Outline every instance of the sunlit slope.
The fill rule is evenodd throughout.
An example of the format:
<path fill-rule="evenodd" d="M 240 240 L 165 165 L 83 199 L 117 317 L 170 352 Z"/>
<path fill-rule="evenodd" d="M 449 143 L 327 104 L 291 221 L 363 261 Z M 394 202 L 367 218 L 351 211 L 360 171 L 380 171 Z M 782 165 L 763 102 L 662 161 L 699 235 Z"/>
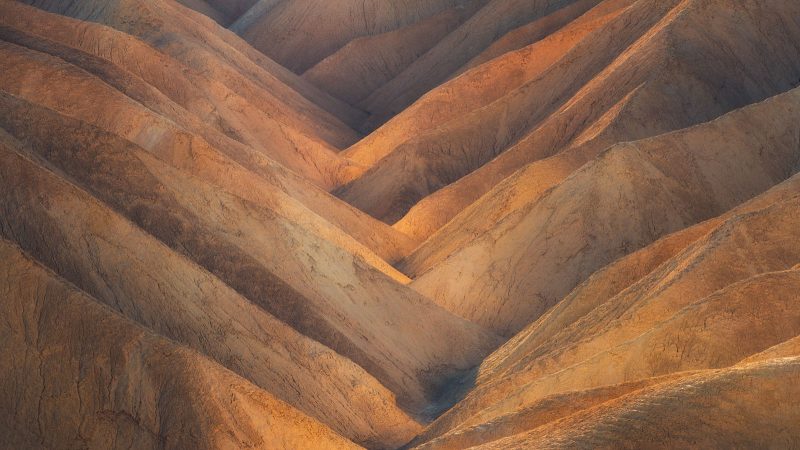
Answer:
<path fill-rule="evenodd" d="M 784 448 L 799 440 L 797 385 L 800 327 L 800 5 L 795 2 L 696 0 L 74 0 L 0 0 L 0 284 L 1 297 L 0 448 L 420 448 L 729 447 Z"/>
<path fill-rule="evenodd" d="M 542 314 L 593 272 L 623 256 L 647 245 L 664 235 L 720 214 L 791 176 L 800 168 L 797 120 L 798 90 L 732 113 L 707 124 L 646 140 L 616 145 L 560 183 L 540 194 L 534 191 L 528 201 L 503 218 L 495 225 L 419 276 L 414 282 L 414 287 L 456 313 L 503 333 L 515 333 Z M 503 205 L 503 194 L 494 204 Z M 525 186 L 524 177 L 516 180 Z"/>
<path fill-rule="evenodd" d="M 462 402 L 439 418 L 418 441 L 430 441 L 432 448 L 447 448 L 447 442 L 478 444 L 534 429 L 587 408 L 647 387 L 685 376 L 687 372 L 728 367 L 746 359 L 752 361 L 793 355 L 795 337 L 800 333 L 796 312 L 798 272 L 795 268 L 799 259 L 794 212 L 799 207 L 797 176 L 721 217 L 670 236 L 603 269 L 486 360 L 477 377 L 477 386 Z M 708 416 L 713 421 L 725 414 L 721 406 Z M 488 433 L 479 435 L 472 429 L 481 426 Z M 648 439 L 648 434 L 632 435 L 630 439 Z M 697 377 L 716 376 L 714 371 Z"/>
<path fill-rule="evenodd" d="M 15 63 L 7 72 L 4 81 L 10 92 L 20 92 L 21 86 L 30 86 L 29 77 L 41 70 L 52 75 L 53 89 L 46 91 L 31 87 L 24 92 L 32 98 L 45 98 L 60 111 L 112 130 L 148 149 L 174 150 L 177 145 L 193 149 L 194 154 L 181 157 L 184 163 L 191 162 L 193 155 L 222 153 L 232 177 L 221 177 L 222 172 L 215 175 L 219 181 L 249 200 L 271 193 L 262 194 L 267 186 L 253 186 L 264 182 L 285 192 L 386 259 L 395 260 L 408 246 L 404 237 L 355 209 L 333 199 L 300 174 L 319 173 L 321 161 L 315 164 L 288 142 L 293 158 L 312 171 L 292 172 L 275 163 L 272 149 L 277 141 L 267 140 L 270 146 L 249 145 L 220 118 L 231 96 L 226 94 L 221 106 L 213 106 L 220 98 L 213 93 L 219 81 L 213 77 L 199 75 L 128 35 L 88 23 L 81 23 L 8 2 L 0 4 L 4 9 L 3 19 L 9 24 L 3 33 L 9 61 Z M 20 16 L 32 19 L 19 27 L 7 18 Z M 256 122 L 270 119 L 262 113 L 252 111 Z M 85 90 L 69 88 L 71 81 L 82 83 Z M 98 92 L 97 97 L 86 95 L 85 88 Z M 211 85 L 208 90 L 194 88 L 204 83 Z M 232 104 L 233 114 L 242 107 Z M 49 23 L 47 30 L 35 24 Z M 220 126 L 208 126 L 209 121 Z"/>
<path fill-rule="evenodd" d="M 575 145 L 587 145 L 599 151 L 616 142 L 643 138 L 702 122 L 796 86 L 800 75 L 797 59 L 783 57 L 797 52 L 795 44 L 800 31 L 796 23 L 783 21 L 779 18 L 798 14 L 796 4 L 769 5 L 750 2 L 737 9 L 727 9 L 724 2 L 703 1 L 683 2 L 656 2 L 639 0 L 622 9 L 617 8 L 595 20 L 609 21 L 586 36 L 567 52 L 554 52 L 558 57 L 546 69 L 495 101 L 421 134 L 408 134 L 400 145 L 372 165 L 368 171 L 339 191 L 340 197 L 390 224 L 399 220 L 422 199 L 450 184 L 457 192 L 449 197 L 431 198 L 428 205 L 397 225 L 405 232 L 423 239 L 486 191 L 523 166 Z M 494 76 L 484 82 L 496 85 Z M 502 57 L 486 65 L 502 63 Z M 418 225 L 424 232 L 413 231 Z M 469 76 L 469 72 L 452 83 Z"/>

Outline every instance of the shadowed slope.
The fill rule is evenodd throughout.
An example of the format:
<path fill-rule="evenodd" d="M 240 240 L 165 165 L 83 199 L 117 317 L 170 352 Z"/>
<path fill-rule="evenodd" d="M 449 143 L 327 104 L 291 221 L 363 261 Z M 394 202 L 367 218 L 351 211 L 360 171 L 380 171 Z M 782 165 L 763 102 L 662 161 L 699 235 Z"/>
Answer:
<path fill-rule="evenodd" d="M 461 67 L 484 50 L 497 39 L 513 29 L 546 16 L 561 8 L 569 5 L 577 0 L 491 0 L 462 25 L 443 39 L 433 48 L 391 81 L 376 91 L 362 103 L 362 109 L 368 111 L 371 115 L 364 128 L 375 129 L 391 117 L 399 113 L 427 92 L 445 81 Z"/>
<path fill-rule="evenodd" d="M 219 24 L 224 25 L 231 22 L 231 18 L 214 7 L 205 0 L 175 0 L 178 2 L 189 8 L 190 8 L 207 16 Z"/>
<path fill-rule="evenodd" d="M 470 8 L 451 8 L 406 27 L 381 34 L 354 39 L 338 51 L 319 62 L 303 74 L 304 78 L 329 93 L 352 104 L 356 105 L 399 73 L 433 46 L 474 11 Z"/>
<path fill-rule="evenodd" d="M 416 135 L 431 131 L 470 112 L 481 108 L 503 97 L 539 74 L 550 65 L 562 57 L 563 53 L 618 14 L 631 1 L 616 1 L 597 8 L 536 45 L 505 56 L 466 73 L 434 89 L 401 113 L 344 152 L 347 157 L 366 166 L 370 167 Z"/>
<path fill-rule="evenodd" d="M 588 39 L 584 33 L 577 45 L 566 53 L 562 50 L 550 51 L 555 59 L 533 71 L 533 78 L 524 72 L 522 82 L 487 104 L 479 97 L 478 104 L 486 105 L 467 110 L 465 114 L 417 136 L 404 137 L 402 143 L 370 167 L 368 171 L 338 191 L 339 196 L 355 206 L 388 223 L 394 223 L 400 219 L 418 202 L 426 196 L 456 181 L 490 161 L 528 133 L 536 126 L 554 113 L 586 84 L 596 77 L 663 18 L 677 2 L 660 2 L 656 5 L 640 1 L 608 21 L 607 16 L 597 19 L 604 25 L 589 28 L 595 36 L 603 36 L 603 39 Z M 599 98 L 581 96 L 589 100 L 611 100 L 611 93 L 601 92 Z M 646 76 L 648 64 L 634 72 Z M 649 52 L 641 55 L 652 61 L 649 65 L 661 61 L 649 57 Z M 514 85 L 520 80 L 512 73 L 510 81 Z M 623 84 L 611 92 L 621 92 L 628 84 Z M 483 83 L 492 82 L 493 78 L 483 78 Z M 622 76 L 631 77 L 625 70 Z M 492 61 L 490 65 L 504 61 Z M 461 77 L 453 81 L 458 84 Z"/>
<path fill-rule="evenodd" d="M 588 10 L 602 2 L 604 0 L 580 0 L 568 5 L 540 19 L 535 20 L 510 31 L 494 42 L 490 46 L 459 69 L 452 77 L 455 77 L 469 70 L 510 52 L 518 50 L 541 40 L 565 26 L 569 25 Z"/>
<path fill-rule="evenodd" d="M 449 8 L 461 5 L 469 5 L 477 0 L 406 0 L 389 2 L 382 0 L 340 0 L 336 2 L 321 0 L 262 0 L 253 7 L 254 12 L 249 12 L 230 27 L 254 47 L 295 72 L 302 73 L 332 54 L 355 38 L 379 34 L 409 25 Z"/>
<path fill-rule="evenodd" d="M 223 26 L 228 26 L 248 11 L 258 0 L 176 0 L 186 6 L 204 14 L 210 17 Z"/>

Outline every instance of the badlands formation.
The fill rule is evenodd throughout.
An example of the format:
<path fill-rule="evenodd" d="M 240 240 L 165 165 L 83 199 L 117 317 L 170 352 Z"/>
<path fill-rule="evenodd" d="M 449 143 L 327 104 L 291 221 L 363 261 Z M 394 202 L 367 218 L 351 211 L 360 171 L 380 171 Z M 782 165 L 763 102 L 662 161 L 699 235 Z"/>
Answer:
<path fill-rule="evenodd" d="M 737 448 L 793 448 L 800 442 L 800 1 L 772 0 L 0 0 L 0 449 L 302 449 Z"/>

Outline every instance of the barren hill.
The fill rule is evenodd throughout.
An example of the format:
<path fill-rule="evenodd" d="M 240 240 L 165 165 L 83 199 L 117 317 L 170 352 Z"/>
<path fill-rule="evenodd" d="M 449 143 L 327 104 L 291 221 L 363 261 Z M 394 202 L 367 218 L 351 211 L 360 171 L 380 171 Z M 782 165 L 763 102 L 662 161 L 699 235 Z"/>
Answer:
<path fill-rule="evenodd" d="M 479 234 L 472 240 L 465 236 L 448 257 L 446 248 L 429 256 L 436 261 L 414 280 L 415 288 L 462 316 L 506 334 L 516 332 L 543 313 L 594 271 L 670 232 L 684 228 L 722 213 L 787 178 L 800 169 L 800 130 L 797 119 L 800 91 L 794 90 L 783 95 L 729 114 L 713 122 L 646 140 L 615 145 L 571 175 L 549 187 L 528 189 L 527 172 L 521 172 L 486 197 L 492 206 L 482 204 L 484 214 L 512 203 L 514 208 L 496 221 L 482 222 L 485 216 L 475 218 L 482 223 L 474 228 L 465 223 L 458 229 Z M 500 267 L 511 262 L 503 271 L 484 271 L 482 267 Z M 525 247 L 517 245 L 527 235 Z"/>
<path fill-rule="evenodd" d="M 599 15 L 574 46 L 564 49 L 560 37 L 540 42 L 527 49 L 555 56 L 550 62 L 526 75 L 527 82 L 520 85 L 514 70 L 509 71 L 513 88 L 500 97 L 493 97 L 505 85 L 495 76 L 487 76 L 482 66 L 473 70 L 475 79 L 483 81 L 490 96 L 443 124 L 429 117 L 403 117 L 425 104 L 426 98 L 374 134 L 379 137 L 409 123 L 424 123 L 426 128 L 393 143 L 369 141 L 354 159 L 372 167 L 339 192 L 342 198 L 388 223 L 395 223 L 423 198 L 487 165 L 481 172 L 470 177 L 453 199 L 430 199 L 431 205 L 406 219 L 399 228 L 414 236 L 416 225 L 433 231 L 453 217 L 453 212 L 439 219 L 433 209 L 464 207 L 460 199 L 474 200 L 522 165 L 551 155 L 568 146 L 586 144 L 600 149 L 615 142 L 645 137 L 708 120 L 727 111 L 787 90 L 800 79 L 799 62 L 781 57 L 785 51 L 793 51 L 800 29 L 796 23 L 781 21 L 780 17 L 797 15 L 800 6 L 782 2 L 779 16 L 770 16 L 762 10 L 768 6 L 752 3 L 728 11 L 723 2 L 625 2 L 608 12 L 610 5 L 602 4 L 588 15 Z M 469 72 L 428 95 L 435 96 L 440 89 L 457 99 L 464 90 L 468 99 L 481 90 L 473 88 Z M 713 9 L 720 10 L 713 27 L 706 23 Z M 376 162 L 374 157 L 362 154 L 373 151 L 389 151 Z M 504 57 L 486 64 L 505 64 Z M 624 130 L 614 130 L 615 123 L 623 123 Z M 703 61 L 714 61 L 714 66 L 704 67 Z M 563 29 L 572 38 L 576 30 Z M 558 50 L 547 47 L 549 43 L 561 46 Z M 617 136 L 602 139 L 615 131 Z M 436 223 L 426 223 L 432 215 Z"/>
<path fill-rule="evenodd" d="M 407 26 L 450 8 L 470 8 L 470 4 L 478 4 L 484 0 L 405 0 L 397 2 L 389 2 L 378 0 L 346 0 L 335 2 L 316 0 L 261 0 L 234 24 L 231 28 L 258 49 L 290 69 L 299 73 L 304 72 L 323 59 L 329 56 L 355 38 L 383 33 Z"/>
<path fill-rule="evenodd" d="M 788 448 L 800 439 L 800 22 L 797 2 L 697 0 L 73 0 L 0 0 L 0 363 L 0 449 L 299 448 L 442 449 L 747 447 Z"/>
<path fill-rule="evenodd" d="M 582 408 L 587 408 L 634 390 L 642 389 L 647 383 L 623 388 L 623 384 L 652 378 L 658 385 L 666 380 L 656 378 L 671 374 L 689 376 L 688 371 L 726 367 L 788 341 L 797 334 L 796 299 L 792 286 L 796 283 L 797 240 L 793 212 L 799 205 L 797 176 L 727 214 L 663 239 L 604 268 L 572 292 L 550 312 L 537 320 L 487 359 L 477 375 L 477 386 L 464 400 L 429 427 L 420 442 L 436 437 L 443 444 L 481 423 L 498 431 L 472 435 L 472 439 L 485 442 L 536 428 L 564 416 L 563 402 L 571 397 L 545 402 L 555 393 L 587 390 Z M 593 392 L 595 388 L 618 385 L 617 389 Z M 747 401 L 740 397 L 731 402 Z"/>
<path fill-rule="evenodd" d="M 402 28 L 375 35 L 364 36 L 353 40 L 339 50 L 316 64 L 304 73 L 303 77 L 315 85 L 352 105 L 358 105 L 372 93 L 391 80 L 431 48 L 456 27 L 471 11 L 464 8 L 451 8 Z"/>
<path fill-rule="evenodd" d="M 4 448 L 31 448 L 41 445 L 59 447 L 70 441 L 93 448 L 125 446 L 179 448 L 189 446 L 204 448 L 251 445 L 265 441 L 284 447 L 312 446 L 333 449 L 356 447 L 323 425 L 199 354 L 151 332 L 120 315 L 38 264 L 7 241 L 0 241 L 0 260 L 6 312 L 3 328 L 3 380 L 28 379 L 35 372 L 36 380 L 15 389 L 4 383 L 2 403 L 18 405 L 15 411 L 5 408 L 0 443 Z M 30 407 L 29 399 L 39 399 L 39 409 Z M 85 366 L 93 369 L 89 374 L 80 374 Z M 95 389 L 100 384 L 108 389 Z M 203 396 L 204 402 L 194 401 Z"/>

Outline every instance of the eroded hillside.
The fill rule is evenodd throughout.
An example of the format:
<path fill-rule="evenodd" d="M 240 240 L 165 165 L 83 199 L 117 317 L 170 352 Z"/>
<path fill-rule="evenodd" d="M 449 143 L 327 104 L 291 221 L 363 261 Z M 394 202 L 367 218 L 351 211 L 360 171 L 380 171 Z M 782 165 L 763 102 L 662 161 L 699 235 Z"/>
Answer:
<path fill-rule="evenodd" d="M 0 325 L 0 448 L 376 448 L 464 449 L 713 447 L 788 448 L 800 439 L 800 24 L 800 3 L 747 0 L 340 0 L 0 0 L 0 302 L 4 319 Z"/>

